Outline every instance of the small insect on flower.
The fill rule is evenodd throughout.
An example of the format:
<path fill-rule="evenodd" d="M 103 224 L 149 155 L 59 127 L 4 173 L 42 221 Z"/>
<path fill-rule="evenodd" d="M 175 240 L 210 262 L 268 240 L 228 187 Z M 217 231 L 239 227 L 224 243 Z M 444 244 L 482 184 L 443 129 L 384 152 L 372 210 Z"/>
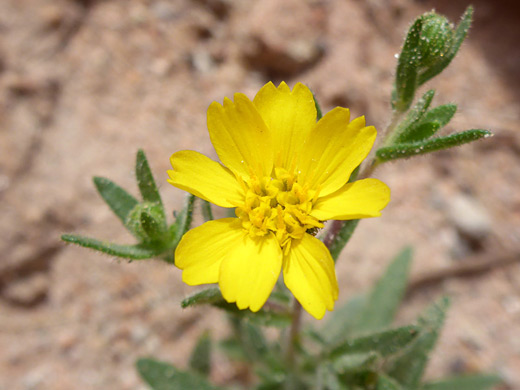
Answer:
<path fill-rule="evenodd" d="M 222 207 L 235 209 L 236 218 L 226 218 L 207 222 L 185 234 L 175 252 L 175 263 L 183 272 L 183 281 L 190 285 L 218 283 L 225 300 L 237 303 L 238 308 L 258 311 L 267 300 L 282 270 L 285 284 L 307 311 L 320 320 L 327 310 L 333 310 L 339 292 L 334 263 L 326 246 L 314 236 L 317 229 L 322 228 L 326 219 L 342 220 L 377 217 L 390 200 L 390 189 L 379 180 L 371 178 L 348 183 L 351 173 L 366 158 L 377 136 L 374 126 L 365 126 L 364 116 L 350 121 L 349 110 L 338 106 L 316 122 L 317 114 L 312 92 L 300 82 L 292 90 L 283 82 L 277 87 L 270 82 L 260 89 L 252 102 L 244 94 L 236 93 L 233 101 L 225 97 L 223 105 L 213 101 L 208 110 L 207 121 L 210 138 L 221 164 L 195 151 L 180 151 L 172 155 L 168 182 L 203 199 Z"/>

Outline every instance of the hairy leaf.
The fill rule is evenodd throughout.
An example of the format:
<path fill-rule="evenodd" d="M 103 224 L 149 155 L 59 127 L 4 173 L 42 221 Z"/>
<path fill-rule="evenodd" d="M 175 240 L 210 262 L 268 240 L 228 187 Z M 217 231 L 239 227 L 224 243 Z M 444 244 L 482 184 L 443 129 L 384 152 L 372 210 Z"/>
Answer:
<path fill-rule="evenodd" d="M 345 355 L 354 354 L 361 354 L 365 353 L 376 352 L 384 357 L 398 352 L 402 349 L 418 336 L 419 332 L 419 328 L 415 326 L 406 326 L 398 328 L 371 334 L 344 342 L 333 348 L 329 355 L 330 358 L 334 360 L 340 358 Z"/>
<path fill-rule="evenodd" d="M 212 345 L 210 336 L 208 332 L 204 332 L 200 337 L 197 342 L 194 348 L 190 357 L 189 364 L 190 368 L 194 371 L 199 373 L 208 378 L 211 370 L 211 349 Z"/>
<path fill-rule="evenodd" d="M 334 240 L 331 244 L 329 249 L 331 254 L 332 258 L 336 261 L 339 256 L 341 252 L 348 242 L 352 236 L 360 220 L 346 220 L 343 224 L 339 232 L 336 236 Z"/>
<path fill-rule="evenodd" d="M 398 254 L 387 268 L 385 273 L 372 289 L 367 302 L 359 318 L 358 328 L 367 331 L 382 329 L 391 325 L 405 292 L 407 283 L 412 254 L 412 249 L 407 247 Z"/>
<path fill-rule="evenodd" d="M 433 382 L 427 383 L 423 385 L 422 390 L 489 390 L 494 386 L 502 382 L 501 378 L 497 375 L 485 374 L 469 374 L 471 375 L 466 375 L 448 378 Z"/>
<path fill-rule="evenodd" d="M 379 161 L 382 162 L 398 159 L 411 157 L 417 155 L 424 154 L 453 147 L 462 145 L 483 138 L 489 137 L 493 134 L 487 130 L 477 129 L 473 129 L 447 136 L 434 138 L 427 140 L 400 144 L 381 148 L 377 150 L 376 155 Z"/>
<path fill-rule="evenodd" d="M 142 358 L 137 361 L 136 364 L 137 369 L 142 379 L 150 386 L 152 390 L 216 390 L 217 388 L 209 383 L 205 378 L 194 373 L 181 371 L 169 364 L 148 358 Z"/>
<path fill-rule="evenodd" d="M 423 314 L 418 320 L 418 324 L 421 330 L 419 335 L 403 354 L 398 357 L 392 362 L 389 375 L 395 379 L 405 387 L 413 389 L 418 388 L 430 354 L 434 348 L 444 321 L 447 309 L 449 305 L 449 299 L 444 297 L 428 307 Z"/>
<path fill-rule="evenodd" d="M 130 245 L 123 245 L 112 243 L 78 235 L 65 234 L 61 236 L 61 239 L 66 242 L 76 244 L 86 248 L 88 248 L 103 252 L 110 255 L 133 260 L 150 259 L 159 256 L 164 252 L 164 248 L 144 244 Z"/>
<path fill-rule="evenodd" d="M 139 202 L 130 194 L 107 178 L 99 177 L 94 177 L 93 181 L 99 193 L 112 210 L 124 224 L 129 213 Z"/>
<path fill-rule="evenodd" d="M 399 57 L 397 66 L 395 83 L 394 88 L 395 93 L 392 100 L 393 107 L 399 112 L 405 112 L 410 106 L 414 98 L 417 85 L 417 70 L 420 58 L 418 47 L 419 47 L 420 37 L 423 22 L 423 18 L 419 17 L 410 28 L 404 43 L 403 48 Z"/>

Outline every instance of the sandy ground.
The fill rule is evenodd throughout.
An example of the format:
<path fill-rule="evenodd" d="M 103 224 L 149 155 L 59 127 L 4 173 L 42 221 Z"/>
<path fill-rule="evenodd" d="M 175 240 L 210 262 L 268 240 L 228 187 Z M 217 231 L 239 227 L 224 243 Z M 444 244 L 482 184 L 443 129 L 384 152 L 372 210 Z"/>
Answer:
<path fill-rule="evenodd" d="M 342 0 L 268 0 L 249 2 L 234 0 L 109 0 L 3 0 L 0 4 L 0 280 L 0 389 L 144 389 L 132 366 L 137 357 L 152 355 L 183 367 L 196 337 L 207 328 L 216 337 L 226 334 L 225 324 L 216 310 L 181 310 L 179 300 L 194 289 L 181 283 L 180 270 L 157 261 L 126 263 L 59 242 L 60 233 L 75 232 L 121 242 L 133 242 L 98 196 L 90 180 L 93 175 L 105 176 L 136 193 L 133 165 L 137 148 L 146 150 L 169 211 L 180 207 L 184 194 L 165 183 L 170 155 L 177 150 L 193 149 L 215 157 L 204 122 L 207 105 L 239 91 L 252 96 L 267 80 L 307 83 L 327 110 L 337 105 L 350 107 L 353 116 L 365 115 L 369 123 L 382 130 L 389 120 L 389 96 L 397 53 L 408 25 L 414 16 L 434 8 L 456 21 L 468 3 L 456 0 Z M 449 69 L 429 86 L 437 89 L 436 103 L 457 102 L 460 110 L 446 131 L 474 128 L 490 128 L 496 136 L 459 149 L 383 166 L 376 174 L 392 188 L 393 200 L 381 218 L 363 222 L 337 264 L 342 300 L 371 284 L 396 252 L 408 243 L 414 246 L 413 284 L 398 322 L 408 321 L 437 296 L 448 293 L 454 300 L 447 323 L 428 372 L 428 377 L 486 370 L 501 373 L 509 389 L 520 389 L 520 266 L 518 262 L 520 247 L 520 147 L 519 122 L 520 21 L 517 2 L 475 0 L 475 24 L 459 55 Z M 233 366 L 219 355 L 212 376 L 221 384 L 233 378 Z M 422 278 L 437 275 L 429 284 Z"/>

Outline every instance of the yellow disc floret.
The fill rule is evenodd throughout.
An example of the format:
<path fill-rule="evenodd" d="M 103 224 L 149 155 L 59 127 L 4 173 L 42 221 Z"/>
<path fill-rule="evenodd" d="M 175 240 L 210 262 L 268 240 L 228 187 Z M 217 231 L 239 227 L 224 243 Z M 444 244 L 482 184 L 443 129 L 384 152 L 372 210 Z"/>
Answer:
<path fill-rule="evenodd" d="M 298 184 L 298 175 L 283 168 L 278 167 L 274 169 L 271 177 L 258 178 L 255 174 L 251 174 L 249 182 L 243 184 L 245 192 L 245 200 L 243 205 L 239 205 L 236 209 L 236 215 L 241 220 L 243 228 L 252 236 L 264 236 L 270 232 L 274 233 L 284 252 L 290 250 L 291 239 L 301 239 L 307 231 L 316 228 L 323 228 L 323 223 L 309 215 L 320 191 L 310 189 L 305 185 Z"/>

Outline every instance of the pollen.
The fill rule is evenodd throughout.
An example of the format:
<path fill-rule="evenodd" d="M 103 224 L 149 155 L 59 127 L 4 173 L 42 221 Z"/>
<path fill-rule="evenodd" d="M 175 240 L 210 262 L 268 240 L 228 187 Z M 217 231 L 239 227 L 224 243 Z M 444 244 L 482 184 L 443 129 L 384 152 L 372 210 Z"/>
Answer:
<path fill-rule="evenodd" d="M 303 185 L 298 182 L 298 177 L 294 169 L 288 170 L 281 167 L 275 167 L 270 176 L 260 178 L 251 173 L 250 179 L 242 184 L 245 190 L 245 198 L 244 203 L 236 208 L 236 215 L 241 220 L 242 226 L 252 237 L 261 237 L 273 232 L 284 252 L 289 250 L 292 239 L 301 239 L 306 232 L 315 230 L 324 226 L 322 222 L 310 215 L 313 205 L 318 197 L 319 189 L 309 189 L 307 185 Z"/>

